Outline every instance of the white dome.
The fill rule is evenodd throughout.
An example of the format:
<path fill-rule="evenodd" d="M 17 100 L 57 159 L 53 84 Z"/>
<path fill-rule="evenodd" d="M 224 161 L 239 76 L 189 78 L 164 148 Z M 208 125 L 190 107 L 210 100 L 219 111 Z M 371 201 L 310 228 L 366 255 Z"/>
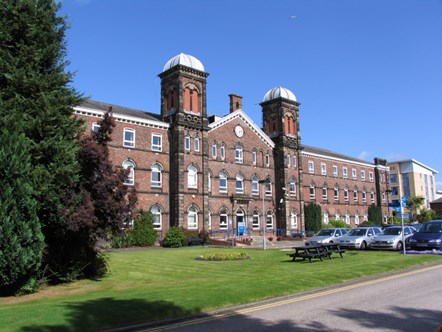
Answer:
<path fill-rule="evenodd" d="M 275 99 L 280 97 L 294 101 L 298 101 L 295 95 L 289 90 L 285 88 L 281 87 L 275 87 L 267 92 L 264 97 L 262 102 L 264 102 Z"/>
<path fill-rule="evenodd" d="M 163 72 L 168 70 L 175 66 L 180 65 L 186 66 L 200 71 L 204 71 L 204 67 L 202 63 L 196 58 L 190 55 L 184 54 L 185 53 L 180 53 L 180 54 L 170 59 L 165 65 L 163 69 Z"/>

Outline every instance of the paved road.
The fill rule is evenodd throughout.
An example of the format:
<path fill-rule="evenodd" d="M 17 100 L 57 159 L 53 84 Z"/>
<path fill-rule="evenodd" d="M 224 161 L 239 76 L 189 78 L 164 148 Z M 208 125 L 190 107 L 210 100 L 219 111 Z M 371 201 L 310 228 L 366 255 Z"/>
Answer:
<path fill-rule="evenodd" d="M 299 331 L 312 332 L 335 331 L 339 332 L 370 331 L 434 332 L 438 325 L 442 323 L 442 265 L 436 265 L 398 275 L 391 275 L 363 281 L 342 286 L 280 299 L 275 301 L 263 302 L 254 306 L 241 307 L 229 312 L 212 313 L 204 317 L 163 327 L 141 329 L 137 331 L 190 331 L 194 332 L 203 331 L 253 332 L 262 331 Z"/>

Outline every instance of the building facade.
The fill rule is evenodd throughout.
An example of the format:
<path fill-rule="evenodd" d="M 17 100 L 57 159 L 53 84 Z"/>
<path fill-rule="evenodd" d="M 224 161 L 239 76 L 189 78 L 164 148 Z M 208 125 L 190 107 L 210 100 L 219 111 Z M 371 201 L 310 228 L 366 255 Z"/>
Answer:
<path fill-rule="evenodd" d="M 390 169 L 391 201 L 397 205 L 399 205 L 401 198 L 420 196 L 425 198 L 425 204 L 424 206 L 427 210 L 431 208 L 430 203 L 436 200 L 436 189 L 435 176 L 439 172 L 414 159 L 408 159 L 397 161 L 389 162 L 388 165 Z M 410 211 L 405 207 L 403 211 L 405 220 L 410 218 Z M 400 211 L 397 211 L 397 215 L 401 218 Z"/>
<path fill-rule="evenodd" d="M 314 202 L 321 206 L 324 224 L 331 219 L 339 219 L 354 227 L 368 219 L 367 209 L 373 204 L 381 206 L 385 219 L 388 218 L 389 169 L 385 160 L 377 159 L 372 163 L 323 149 L 302 144 L 299 117 L 299 103 L 295 95 L 288 89 L 281 87 L 274 88 L 265 93 L 261 105 L 263 126 L 259 126 L 242 110 L 242 96 L 231 94 L 228 114 L 224 116 L 208 116 L 206 88 L 208 74 L 199 60 L 189 55 L 181 54 L 169 60 L 160 74 L 161 84 L 161 107 L 159 115 L 94 101 L 88 101 L 74 109 L 74 114 L 84 119 L 86 126 L 92 130 L 97 130 L 97 124 L 106 112 L 111 110 L 117 124 L 110 143 L 110 157 L 114 164 L 131 170 L 126 184 L 136 186 L 139 199 L 138 206 L 155 214 L 155 227 L 162 237 L 169 227 L 175 225 L 212 234 L 259 235 L 265 227 L 268 231 L 279 235 L 302 231 L 304 227 L 304 205 Z"/>

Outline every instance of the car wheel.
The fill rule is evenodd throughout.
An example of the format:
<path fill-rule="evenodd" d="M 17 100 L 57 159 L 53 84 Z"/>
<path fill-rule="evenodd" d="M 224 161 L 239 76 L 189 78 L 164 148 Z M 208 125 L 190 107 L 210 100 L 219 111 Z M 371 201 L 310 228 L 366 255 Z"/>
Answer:
<path fill-rule="evenodd" d="M 360 244 L 360 249 L 363 250 L 365 250 L 367 246 L 365 241 L 362 241 L 361 246 Z"/>
<path fill-rule="evenodd" d="M 400 240 L 397 245 L 397 250 L 399 251 L 403 250 L 403 244 Z"/>

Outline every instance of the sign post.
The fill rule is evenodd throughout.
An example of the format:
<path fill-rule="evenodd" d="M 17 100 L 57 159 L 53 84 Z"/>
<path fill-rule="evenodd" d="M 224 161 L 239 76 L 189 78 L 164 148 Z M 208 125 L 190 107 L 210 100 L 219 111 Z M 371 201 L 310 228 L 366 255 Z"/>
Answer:
<path fill-rule="evenodd" d="M 405 254 L 406 256 L 406 252 L 405 248 L 406 246 L 405 244 L 404 227 L 403 209 L 405 207 L 407 207 L 407 198 L 408 197 L 405 196 L 401 197 L 400 211 L 401 215 L 402 235 L 403 251 L 404 256 Z"/>

